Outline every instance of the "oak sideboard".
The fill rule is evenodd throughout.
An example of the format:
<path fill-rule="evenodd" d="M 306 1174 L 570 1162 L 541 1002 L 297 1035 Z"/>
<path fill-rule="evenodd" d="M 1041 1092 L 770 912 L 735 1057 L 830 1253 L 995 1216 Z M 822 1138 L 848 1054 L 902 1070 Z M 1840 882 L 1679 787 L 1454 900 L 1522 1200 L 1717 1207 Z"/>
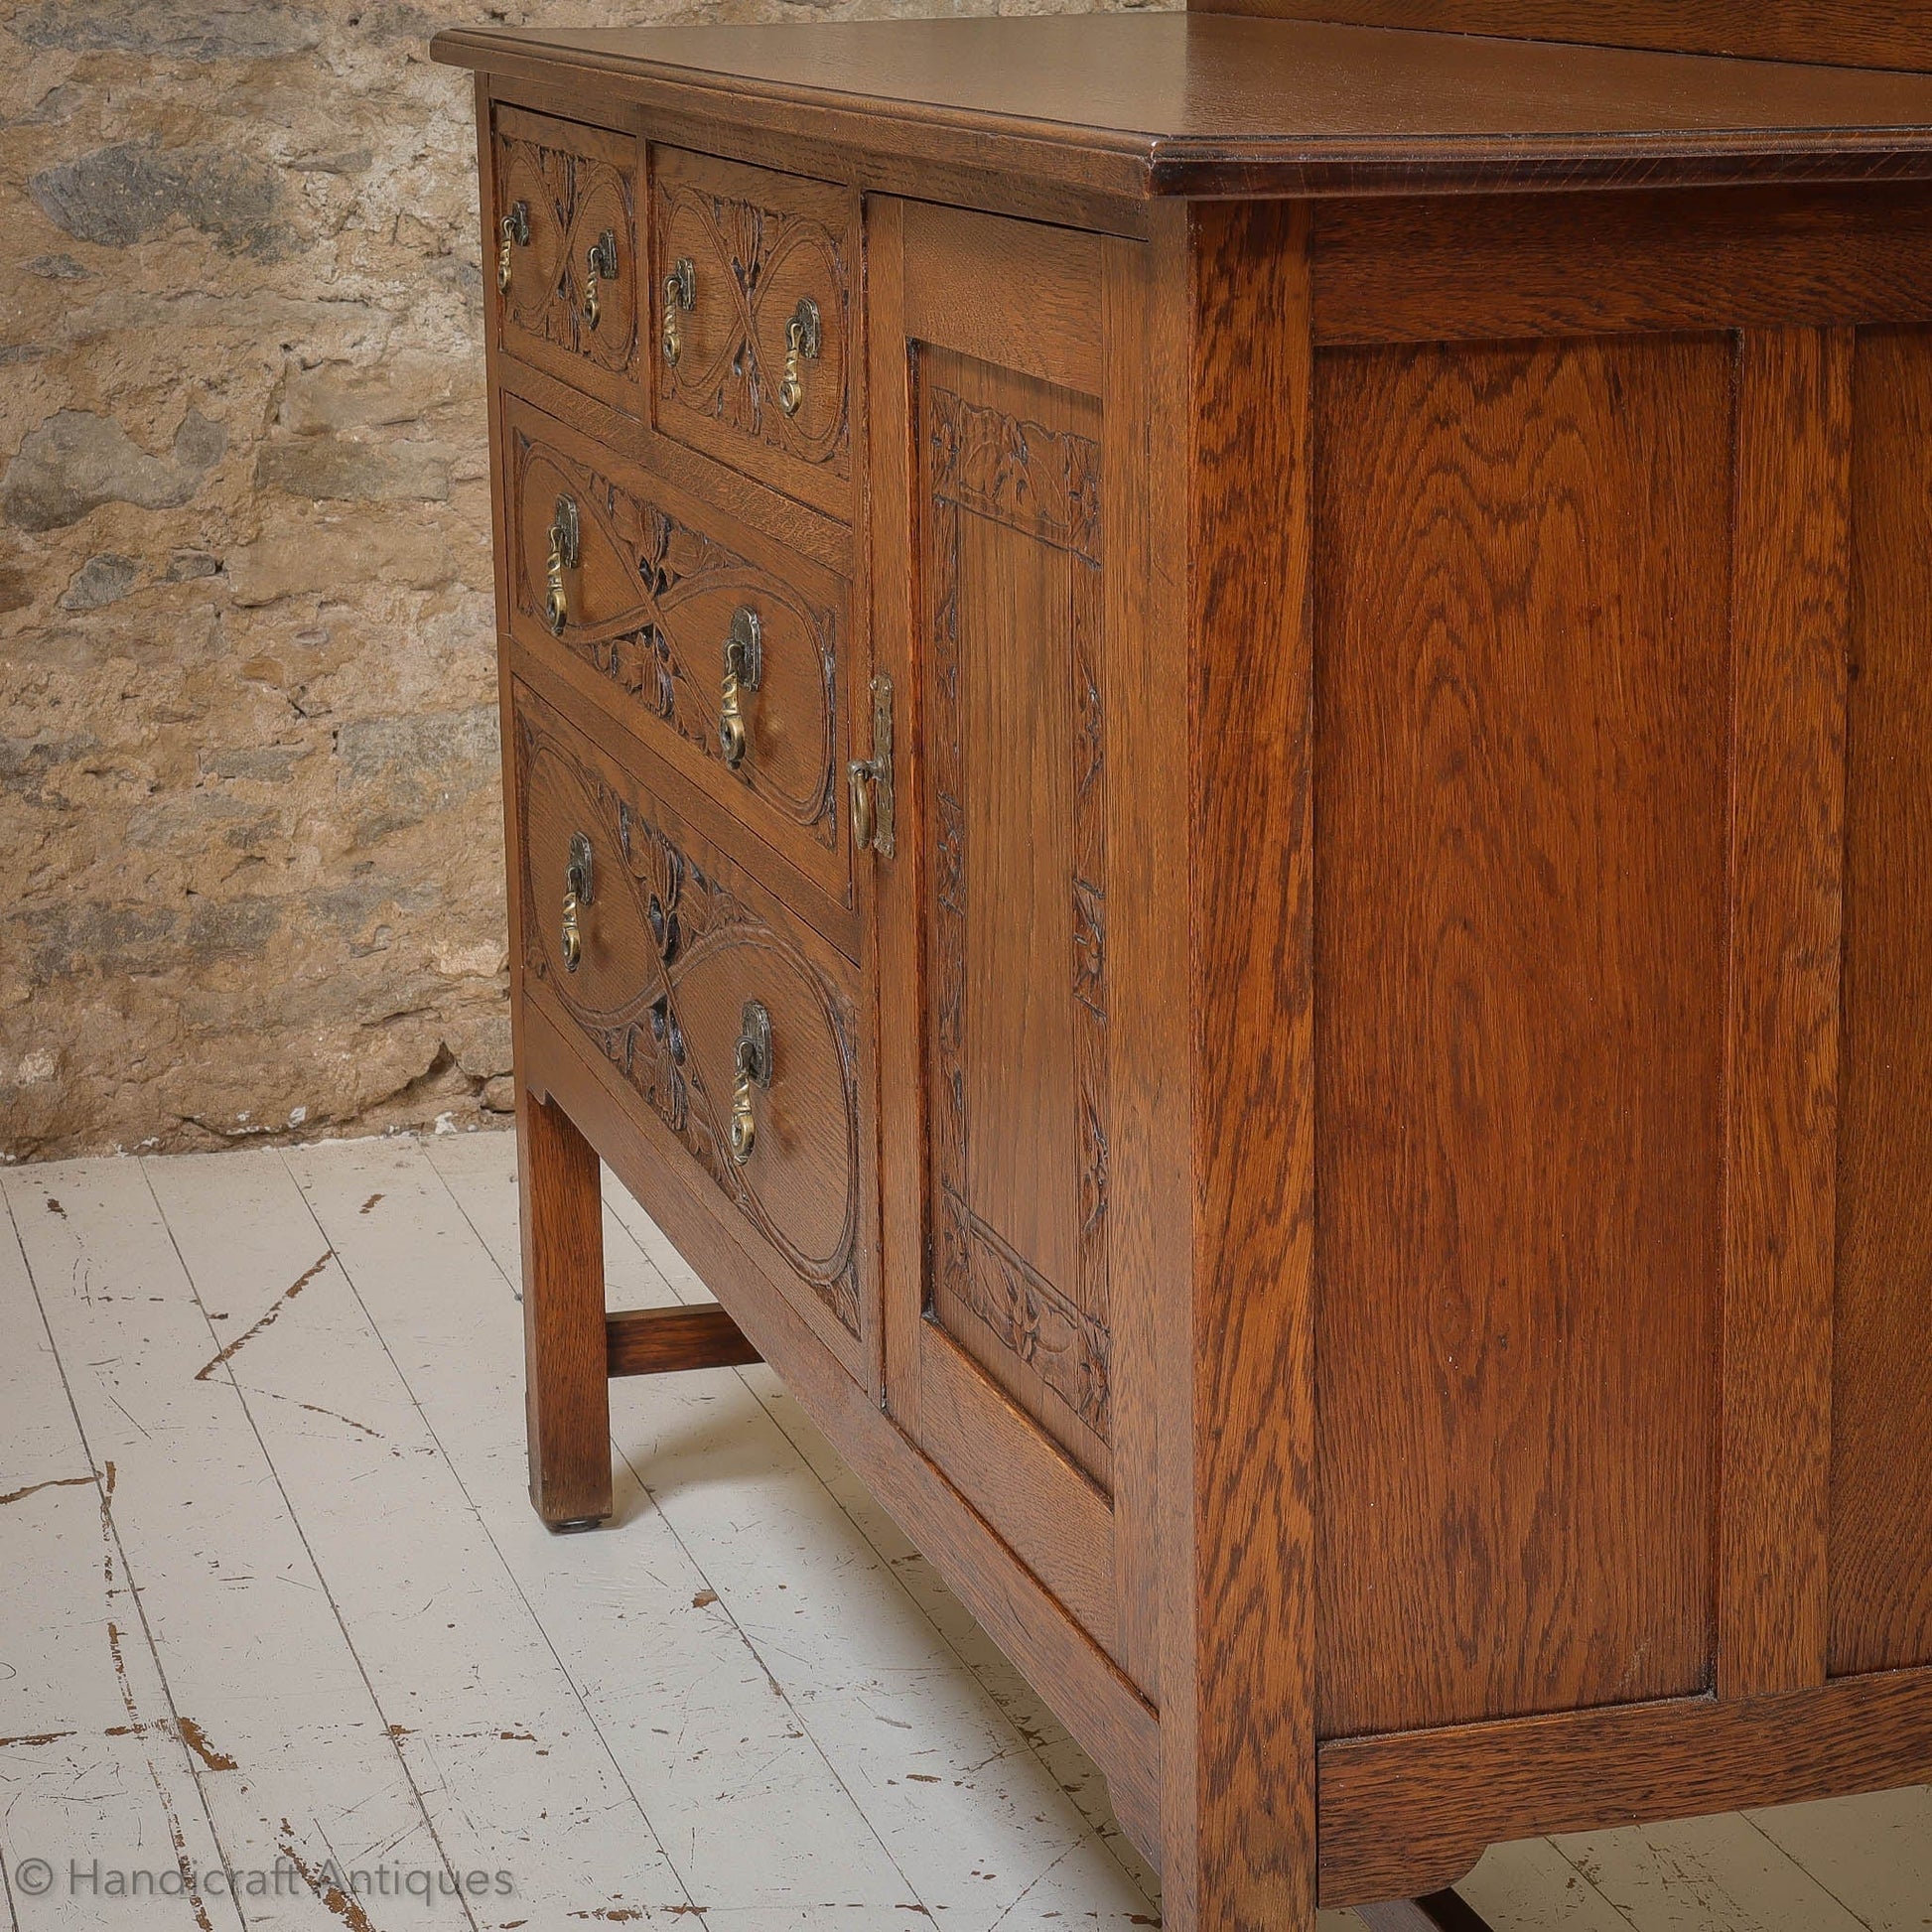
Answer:
<path fill-rule="evenodd" d="M 1557 0 L 1246 0 L 1235 11 L 788 26 L 449 31 L 435 54 L 477 71 L 534 1503 L 561 1530 L 610 1514 L 609 1376 L 764 1359 L 1105 1771 L 1121 1823 L 1161 1869 L 1170 1928 L 1309 1930 L 1318 1901 L 1402 1923 L 1496 1841 L 1932 1779 L 1932 20 L 1913 7 Z M 606 1314 L 599 1157 L 687 1255 L 719 1306 Z"/>

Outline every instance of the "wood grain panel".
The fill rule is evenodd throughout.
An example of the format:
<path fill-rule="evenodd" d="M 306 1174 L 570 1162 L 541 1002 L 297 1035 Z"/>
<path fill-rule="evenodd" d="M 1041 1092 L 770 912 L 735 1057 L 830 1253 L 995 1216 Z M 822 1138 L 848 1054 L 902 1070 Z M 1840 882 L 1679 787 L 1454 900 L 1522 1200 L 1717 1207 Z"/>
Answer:
<path fill-rule="evenodd" d="M 1932 320 L 1932 196 L 1918 186 L 1857 190 L 1823 187 L 1705 192 L 1397 197 L 1326 203 L 1317 210 L 1315 240 L 1315 330 L 1322 345 L 1509 339 L 1579 334 L 1814 326 Z"/>
<path fill-rule="evenodd" d="M 1856 544 L 1849 756 L 1833 1468 L 1831 1479 L 1831 1670 L 1857 1673 L 1932 1662 L 1932 1354 L 1926 1335 L 1932 1301 L 1932 336 L 1900 332 L 1862 336 L 1856 362 L 1853 514 Z"/>
<path fill-rule="evenodd" d="M 1325 1907 L 1407 1895 L 1454 1883 L 1490 1845 L 1542 1835 L 1697 1816 L 1905 1786 L 1932 1779 L 1932 1672 L 1918 1669 L 1845 1680 L 1806 1692 L 1754 1700 L 1683 1699 L 1336 1741 L 1320 1748 L 1320 1900 Z"/>
<path fill-rule="evenodd" d="M 1919 70 L 1932 69 L 1932 26 L 1918 0 L 1756 0 L 1741 6 L 1734 0 L 1189 0 L 1193 12 L 1219 13 L 1700 54 L 1738 56 L 1757 60 Z"/>
<path fill-rule="evenodd" d="M 1849 622 L 1852 335 L 1848 331 L 1745 334 L 1739 353 L 1734 524 L 1730 898 L 1717 1689 L 1726 1699 L 1801 1689 L 1825 1681 L 1827 1648 L 1827 1489 L 1830 1460 L 1846 675 Z"/>
<path fill-rule="evenodd" d="M 1193 1001 L 1191 1268 L 1163 1291 L 1169 1387 L 1162 1418 L 1170 1645 L 1164 1714 L 1167 1923 L 1179 1929 L 1312 1925 L 1314 1872 L 1314 1563 L 1313 1361 L 1314 1138 L 1310 574 L 1310 341 L 1307 207 L 1268 204 L 1198 207 L 1166 295 L 1182 308 L 1189 345 L 1182 415 L 1188 538 L 1188 930 Z"/>
<path fill-rule="evenodd" d="M 1731 361 L 1722 338 L 1537 346 L 1329 352 L 1317 371 L 1317 1060 L 1321 1115 L 1319 1315 L 1321 1734 L 1332 1736 L 1697 1691 L 1710 1683 L 1721 1066 Z"/>

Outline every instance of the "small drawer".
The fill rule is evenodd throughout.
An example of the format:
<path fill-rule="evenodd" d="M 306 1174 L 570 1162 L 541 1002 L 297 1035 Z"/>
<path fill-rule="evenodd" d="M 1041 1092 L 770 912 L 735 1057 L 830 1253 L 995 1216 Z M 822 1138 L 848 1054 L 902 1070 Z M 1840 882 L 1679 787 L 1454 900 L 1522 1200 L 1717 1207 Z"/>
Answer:
<path fill-rule="evenodd" d="M 860 212 L 857 195 L 831 185 L 659 147 L 652 155 L 652 320 L 658 429 L 838 517 L 850 520 L 854 395 L 858 374 L 853 308 L 859 273 Z"/>
<path fill-rule="evenodd" d="M 514 688 L 513 725 L 523 986 L 556 1023 L 618 1071 L 632 1119 L 664 1151 L 678 1150 L 704 1181 L 701 1192 L 756 1254 L 766 1274 L 863 1381 L 872 1245 L 864 1230 L 872 1190 L 861 1168 L 860 1026 L 853 969 L 692 834 L 661 796 L 648 759 L 619 761 L 520 684 Z"/>
<path fill-rule="evenodd" d="M 628 414 L 640 412 L 637 207 L 640 146 L 633 137 L 497 104 L 493 120 L 494 201 L 485 240 L 485 275 L 493 285 L 498 344 L 502 350 Z"/>
<path fill-rule="evenodd" d="M 853 901 L 851 835 L 840 803 L 845 745 L 847 592 L 843 582 L 779 544 L 604 451 L 589 439 L 512 396 L 503 398 L 511 628 L 521 645 L 628 730 L 845 910 Z"/>

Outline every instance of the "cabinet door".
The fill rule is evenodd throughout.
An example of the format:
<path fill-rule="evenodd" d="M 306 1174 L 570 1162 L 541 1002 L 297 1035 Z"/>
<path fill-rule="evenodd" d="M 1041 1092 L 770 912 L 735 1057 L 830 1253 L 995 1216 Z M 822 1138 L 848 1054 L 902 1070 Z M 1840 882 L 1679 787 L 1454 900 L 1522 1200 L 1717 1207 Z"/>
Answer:
<path fill-rule="evenodd" d="M 1151 1265 L 1136 1224 L 1153 1214 L 1142 1150 L 1155 1109 L 1126 1103 L 1156 1042 L 1127 1019 L 1156 976 L 1158 882 L 1139 879 L 1138 797 L 1124 779 L 1152 697 L 1136 585 L 1145 572 L 1144 251 L 1124 241 L 906 204 L 873 210 L 876 666 L 894 680 L 898 746 L 895 850 L 878 871 L 889 1410 L 1102 1647 L 1146 1687 L 1153 1680 Z"/>

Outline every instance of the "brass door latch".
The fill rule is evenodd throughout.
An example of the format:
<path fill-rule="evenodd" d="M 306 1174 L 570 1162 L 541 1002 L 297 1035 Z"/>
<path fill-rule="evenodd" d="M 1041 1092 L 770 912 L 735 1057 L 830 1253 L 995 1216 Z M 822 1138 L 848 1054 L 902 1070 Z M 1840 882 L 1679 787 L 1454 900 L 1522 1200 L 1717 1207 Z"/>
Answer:
<path fill-rule="evenodd" d="M 758 691 L 761 678 L 761 627 L 757 612 L 743 605 L 734 611 L 723 653 L 724 661 L 719 738 L 721 754 L 729 769 L 738 769 L 749 748 L 749 725 L 742 701 L 744 695 Z"/>
<path fill-rule="evenodd" d="M 499 225 L 500 243 L 497 267 L 497 285 L 500 292 L 508 292 L 512 279 L 512 246 L 528 246 L 530 232 L 527 202 L 518 201 L 502 218 Z"/>
<path fill-rule="evenodd" d="M 581 833 L 573 833 L 570 841 L 562 915 L 562 951 L 566 972 L 578 971 L 582 956 L 580 909 L 593 903 L 593 852 L 587 837 Z"/>
<path fill-rule="evenodd" d="M 850 761 L 848 767 L 854 847 L 869 848 L 890 859 L 895 851 L 895 807 L 893 708 L 894 690 L 891 678 L 883 673 L 872 678 L 873 716 L 873 757 Z"/>
<path fill-rule="evenodd" d="M 580 526 L 578 509 L 573 499 L 561 494 L 556 500 L 548 535 L 549 549 L 544 616 L 552 634 L 562 635 L 569 616 L 564 574 L 577 568 L 580 550 Z"/>
<path fill-rule="evenodd" d="M 587 251 L 586 285 L 581 314 L 587 327 L 593 331 L 597 330 L 601 317 L 599 297 L 600 283 L 617 281 L 618 273 L 616 238 L 614 230 L 606 229 Z"/>
<path fill-rule="evenodd" d="M 771 1022 L 763 1003 L 752 999 L 742 1007 L 741 1030 L 735 1048 L 735 1085 L 730 1131 L 731 1154 L 738 1166 L 748 1164 L 756 1144 L 758 1130 L 754 1102 L 755 1089 L 768 1091 L 772 1081 L 773 1055 Z"/>
<path fill-rule="evenodd" d="M 679 316 L 694 309 L 696 292 L 694 262 L 688 257 L 682 257 L 663 277 L 662 294 L 661 348 L 666 365 L 676 366 L 681 351 L 681 331 Z"/>
<path fill-rule="evenodd" d="M 817 359 L 821 351 L 822 337 L 820 313 L 814 299 L 802 296 L 786 326 L 786 353 L 783 373 L 778 392 L 780 409 L 788 417 L 796 414 L 804 399 L 802 360 Z"/>

